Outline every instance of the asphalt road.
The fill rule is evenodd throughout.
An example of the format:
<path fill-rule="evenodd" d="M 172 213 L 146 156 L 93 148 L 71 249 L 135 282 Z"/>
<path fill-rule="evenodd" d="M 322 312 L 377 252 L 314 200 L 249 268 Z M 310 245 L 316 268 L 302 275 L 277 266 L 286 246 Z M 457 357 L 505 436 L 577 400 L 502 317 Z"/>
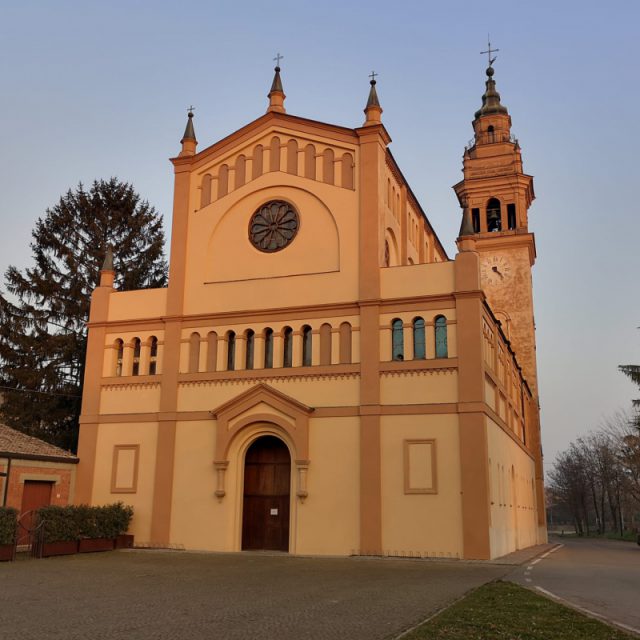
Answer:
<path fill-rule="evenodd" d="M 530 588 L 541 589 L 570 603 L 634 631 L 640 635 L 640 546 L 634 543 L 608 540 L 556 537 L 549 540 L 564 545 L 542 557 L 514 570 L 507 578 Z"/>
<path fill-rule="evenodd" d="M 0 638 L 82 640 L 204 639 L 245 640 L 253 639 L 304 640 L 379 640 L 393 638 L 484 582 L 506 575 L 514 567 L 506 565 L 418 560 L 347 558 L 312 558 L 250 554 L 209 554 L 151 551 L 117 551 L 35 560 L 23 560 L 0 564 Z"/>

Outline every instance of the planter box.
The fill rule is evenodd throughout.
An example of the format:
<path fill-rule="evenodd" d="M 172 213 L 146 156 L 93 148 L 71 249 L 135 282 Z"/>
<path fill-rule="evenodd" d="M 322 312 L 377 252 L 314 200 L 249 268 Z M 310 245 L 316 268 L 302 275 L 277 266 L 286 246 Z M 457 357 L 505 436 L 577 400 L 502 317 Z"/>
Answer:
<path fill-rule="evenodd" d="M 115 549 L 129 549 L 133 548 L 134 539 L 134 535 L 130 534 L 119 534 L 115 539 Z"/>
<path fill-rule="evenodd" d="M 114 549 L 114 539 L 98 538 L 93 539 L 91 538 L 88 538 L 79 540 L 79 553 L 110 551 Z"/>
<path fill-rule="evenodd" d="M 0 544 L 0 561 L 11 561 L 15 559 L 15 554 L 16 546 L 13 544 Z"/>
<path fill-rule="evenodd" d="M 70 555 L 78 552 L 78 541 L 55 541 L 57 542 L 43 543 L 40 557 L 49 557 L 63 555 Z"/>

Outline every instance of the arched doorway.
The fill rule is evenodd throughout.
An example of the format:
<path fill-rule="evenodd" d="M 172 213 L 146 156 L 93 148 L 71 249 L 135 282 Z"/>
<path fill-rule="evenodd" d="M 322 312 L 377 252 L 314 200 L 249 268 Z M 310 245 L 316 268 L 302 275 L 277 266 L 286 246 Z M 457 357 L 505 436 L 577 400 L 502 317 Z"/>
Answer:
<path fill-rule="evenodd" d="M 247 451 L 245 458 L 242 533 L 242 550 L 262 549 L 288 551 L 289 547 L 290 484 L 291 460 L 289 450 L 283 441 L 274 436 L 267 435 L 259 438 L 253 442 Z"/>

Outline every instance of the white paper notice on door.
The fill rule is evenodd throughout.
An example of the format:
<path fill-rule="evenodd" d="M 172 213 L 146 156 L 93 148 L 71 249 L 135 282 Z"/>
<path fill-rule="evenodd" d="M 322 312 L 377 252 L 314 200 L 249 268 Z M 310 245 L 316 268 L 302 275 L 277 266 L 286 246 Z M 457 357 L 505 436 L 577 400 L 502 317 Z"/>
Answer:
<path fill-rule="evenodd" d="M 278 514 L 278 508 L 271 508 L 270 511 L 270 515 L 273 516 L 277 516 Z"/>

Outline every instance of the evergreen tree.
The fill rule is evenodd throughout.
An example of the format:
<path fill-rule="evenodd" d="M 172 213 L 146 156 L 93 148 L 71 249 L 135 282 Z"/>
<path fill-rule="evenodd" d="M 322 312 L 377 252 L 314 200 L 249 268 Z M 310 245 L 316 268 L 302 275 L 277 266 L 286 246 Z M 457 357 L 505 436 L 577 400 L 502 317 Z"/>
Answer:
<path fill-rule="evenodd" d="M 160 214 L 136 193 L 131 185 L 112 178 L 94 182 L 88 191 L 80 183 L 75 191 L 69 190 L 36 224 L 31 245 L 33 265 L 22 272 L 11 265 L 5 275 L 6 295 L 0 294 L 0 385 L 4 401 L 0 407 L 0 420 L 12 427 L 68 449 L 76 450 L 87 337 L 86 326 L 90 305 L 90 295 L 99 282 L 99 273 L 109 244 L 114 248 L 115 287 L 120 290 L 160 287 L 166 285 L 167 267 L 163 252 L 164 236 Z"/>

